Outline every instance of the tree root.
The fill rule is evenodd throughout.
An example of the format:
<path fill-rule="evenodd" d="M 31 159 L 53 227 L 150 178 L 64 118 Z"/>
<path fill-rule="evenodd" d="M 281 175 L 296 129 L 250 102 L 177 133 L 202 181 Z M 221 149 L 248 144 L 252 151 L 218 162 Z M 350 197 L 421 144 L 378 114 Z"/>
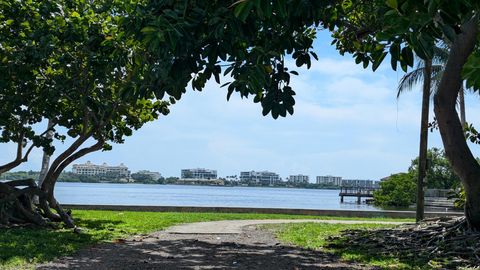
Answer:
<path fill-rule="evenodd" d="M 33 179 L 25 179 L 6 182 L 0 182 L 0 227 L 5 227 L 34 224 L 35 225 L 44 227 L 53 225 L 52 222 L 63 221 L 67 227 L 72 228 L 76 227 L 69 213 L 65 212 L 54 198 L 47 199 L 48 197 L 46 193 L 39 188 Z M 34 205 L 33 200 L 33 196 L 38 196 L 41 203 L 40 206 Z M 58 214 L 53 213 L 50 209 L 50 204 L 55 209 Z M 48 202 L 53 200 L 53 204 Z"/>
<path fill-rule="evenodd" d="M 376 255 L 392 256 L 400 259 L 409 260 L 440 261 L 448 268 L 452 267 L 480 265 L 480 233 L 469 228 L 464 216 L 460 218 L 442 218 L 430 219 L 419 224 L 402 226 L 394 229 L 384 229 L 367 231 L 363 230 L 346 230 L 339 236 L 329 238 L 329 247 L 333 248 L 365 250 Z"/>

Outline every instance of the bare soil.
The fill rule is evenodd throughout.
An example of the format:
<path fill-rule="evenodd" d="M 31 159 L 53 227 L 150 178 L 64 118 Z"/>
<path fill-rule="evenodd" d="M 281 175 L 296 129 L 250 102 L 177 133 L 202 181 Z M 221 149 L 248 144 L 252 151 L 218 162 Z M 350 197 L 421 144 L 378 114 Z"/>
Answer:
<path fill-rule="evenodd" d="M 259 229 L 255 226 L 246 226 L 241 233 L 231 234 L 181 234 L 162 231 L 148 235 L 136 236 L 130 239 L 118 241 L 114 243 L 104 243 L 79 251 L 71 257 L 65 257 L 50 263 L 37 266 L 37 269 L 80 269 L 84 270 L 123 269 L 255 269 L 269 270 L 292 269 L 374 269 L 367 266 L 343 262 L 337 256 L 320 251 L 310 250 L 282 244 L 277 241 L 272 233 Z"/>

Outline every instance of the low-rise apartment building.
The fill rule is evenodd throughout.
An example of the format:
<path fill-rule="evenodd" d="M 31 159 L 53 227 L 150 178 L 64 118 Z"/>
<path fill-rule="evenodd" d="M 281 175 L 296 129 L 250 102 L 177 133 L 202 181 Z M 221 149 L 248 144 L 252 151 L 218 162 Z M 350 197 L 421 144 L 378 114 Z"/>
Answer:
<path fill-rule="evenodd" d="M 181 179 L 206 179 L 208 180 L 213 179 L 217 179 L 217 171 L 203 168 L 196 168 L 192 169 L 182 169 L 181 172 Z"/>
<path fill-rule="evenodd" d="M 299 175 L 290 175 L 288 179 L 288 182 L 293 183 L 309 183 L 309 176 L 307 175 L 297 174 Z"/>
<path fill-rule="evenodd" d="M 262 185 L 273 185 L 276 183 L 280 182 L 280 179 L 279 175 L 273 172 L 265 171 L 246 171 L 240 173 L 240 181 L 243 183 Z"/>

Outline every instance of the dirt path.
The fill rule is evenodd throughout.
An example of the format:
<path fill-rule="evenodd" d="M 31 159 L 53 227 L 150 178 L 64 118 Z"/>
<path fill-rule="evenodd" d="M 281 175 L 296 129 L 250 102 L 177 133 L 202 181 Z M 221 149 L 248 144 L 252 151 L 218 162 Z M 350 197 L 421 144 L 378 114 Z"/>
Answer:
<path fill-rule="evenodd" d="M 280 244 L 271 233 L 257 229 L 256 224 L 298 222 L 290 220 L 257 220 L 248 221 L 206 222 L 176 226 L 164 231 L 157 232 L 146 236 L 137 236 L 120 243 L 105 243 L 77 252 L 74 256 L 62 258 L 53 262 L 38 266 L 37 269 L 83 269 L 87 270 L 126 269 L 260 269 L 265 270 L 276 269 L 371 269 L 361 265 L 354 265 L 342 262 L 336 256 L 319 251 L 308 250 L 296 247 Z M 323 221 L 331 223 L 335 221 Z"/>

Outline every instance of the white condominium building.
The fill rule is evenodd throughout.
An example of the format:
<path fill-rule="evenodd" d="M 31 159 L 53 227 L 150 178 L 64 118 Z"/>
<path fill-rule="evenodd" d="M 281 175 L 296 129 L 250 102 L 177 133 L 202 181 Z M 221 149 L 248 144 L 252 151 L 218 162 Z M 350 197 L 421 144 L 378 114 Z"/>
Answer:
<path fill-rule="evenodd" d="M 296 175 L 290 175 L 288 181 L 292 183 L 309 183 L 309 176 L 300 174 Z"/>
<path fill-rule="evenodd" d="M 105 163 L 101 164 L 103 165 L 98 165 L 94 164 L 89 161 L 86 162 L 88 163 L 82 164 L 75 164 L 71 167 L 73 167 L 73 173 L 85 175 L 115 175 L 122 176 L 128 178 L 130 177 L 130 172 L 126 166 L 122 163 L 120 165 L 116 166 L 109 166 Z"/>
<path fill-rule="evenodd" d="M 342 182 L 342 177 L 328 175 L 326 176 L 317 176 L 316 179 L 316 184 L 331 185 L 336 186 L 340 186 Z"/>
<path fill-rule="evenodd" d="M 182 169 L 181 172 L 181 178 L 184 179 L 217 179 L 217 171 L 203 168 L 197 168 L 193 169 Z"/>
<path fill-rule="evenodd" d="M 248 183 L 266 185 L 271 185 L 276 183 L 280 181 L 280 179 L 279 175 L 273 172 L 265 171 L 255 172 L 257 171 L 249 171 L 245 172 L 241 172 L 240 174 L 240 178 L 241 182 Z"/>

